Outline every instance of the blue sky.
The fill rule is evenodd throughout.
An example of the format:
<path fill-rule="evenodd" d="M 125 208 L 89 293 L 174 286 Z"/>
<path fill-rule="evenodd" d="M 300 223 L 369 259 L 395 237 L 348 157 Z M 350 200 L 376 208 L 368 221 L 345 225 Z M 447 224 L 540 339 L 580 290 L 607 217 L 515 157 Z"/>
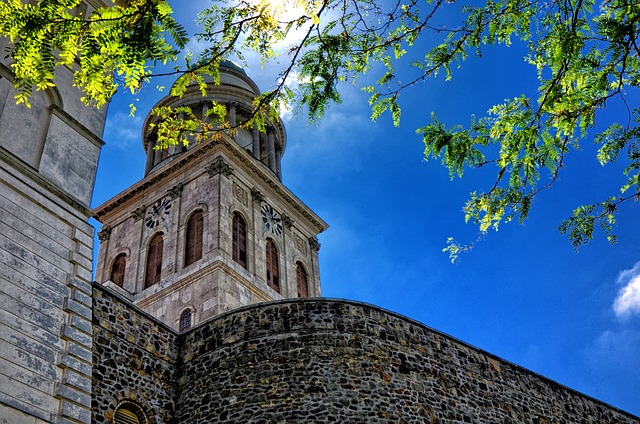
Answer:
<path fill-rule="evenodd" d="M 324 296 L 364 301 L 398 312 L 577 390 L 640 416 L 640 225 L 638 204 L 624 205 L 619 214 L 619 243 L 612 247 L 601 236 L 575 254 L 568 241 L 555 230 L 577 205 L 597 201 L 617 192 L 622 182 L 621 165 L 602 167 L 595 158 L 595 148 L 589 139 L 580 152 L 572 151 L 558 183 L 538 197 L 525 224 L 510 223 L 499 227 L 454 265 L 442 250 L 448 237 L 470 242 L 477 237 L 477 228 L 464 222 L 462 207 L 470 192 L 491 187 L 489 171 L 468 171 L 464 178 L 451 181 L 438 160 L 424 161 L 422 140 L 414 129 L 427 123 L 432 110 L 448 126 L 458 123 L 467 124 L 471 115 L 483 116 L 489 107 L 510 97 L 535 92 L 536 70 L 523 62 L 524 51 L 515 47 L 484 51 L 484 59 L 465 62 L 448 83 L 441 77 L 424 82 L 400 97 L 403 112 L 401 126 L 395 129 L 387 115 L 372 123 L 366 95 L 346 83 L 342 88 L 343 104 L 332 107 L 318 125 L 308 125 L 304 116 L 287 117 L 288 144 L 282 162 L 283 183 L 331 225 L 321 236 L 320 269 Z M 129 96 L 117 95 L 110 106 L 93 202 L 97 206 L 142 178 L 145 160 L 140 139 L 142 121 L 150 107 L 162 96 L 151 87 L 141 94 L 136 118 L 128 117 Z M 251 64 L 247 72 L 263 90 L 273 85 L 277 71 Z M 204 1 L 192 1 L 175 8 L 179 19 L 189 24 Z M 627 119 L 618 104 L 601 111 L 605 119 Z M 638 107 L 639 92 L 629 92 L 630 106 Z"/>

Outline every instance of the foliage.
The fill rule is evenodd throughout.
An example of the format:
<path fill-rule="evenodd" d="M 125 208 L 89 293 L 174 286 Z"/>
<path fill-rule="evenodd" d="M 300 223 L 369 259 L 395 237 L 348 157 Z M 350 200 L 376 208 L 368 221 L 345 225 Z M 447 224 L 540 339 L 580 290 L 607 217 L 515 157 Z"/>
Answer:
<path fill-rule="evenodd" d="M 547 2 L 527 0 L 492 0 L 476 6 L 458 7 L 440 0 L 376 2 L 372 0 L 339 0 L 307 1 L 297 0 L 302 13 L 273 29 L 273 13 L 241 1 L 229 7 L 204 11 L 209 26 L 205 26 L 206 37 L 215 46 L 222 42 L 227 53 L 241 54 L 240 49 L 252 48 L 268 59 L 273 53 L 254 40 L 264 41 L 270 35 L 268 46 L 284 37 L 281 31 L 297 30 L 299 40 L 288 51 L 291 66 L 283 70 L 282 81 L 297 71 L 300 84 L 296 99 L 307 108 L 310 119 L 320 118 L 330 102 L 340 102 L 338 82 L 348 80 L 355 81 L 367 72 L 378 72 L 377 83 L 362 88 L 369 93 L 373 120 L 389 111 L 394 124 L 399 125 L 401 113 L 398 97 L 402 91 L 428 78 L 441 74 L 451 79 L 455 65 L 471 56 L 481 57 L 483 48 L 500 45 L 509 46 L 515 39 L 529 47 L 526 59 L 537 71 L 539 85 L 536 97 L 520 95 L 491 108 L 486 117 L 472 121 L 467 128 L 459 125 L 448 129 L 433 114 L 431 122 L 416 131 L 423 136 L 426 159 L 440 157 L 452 176 L 462 176 L 468 168 L 495 166 L 495 183 L 488 190 L 472 192 L 464 208 L 466 220 L 478 225 L 481 238 L 490 230 L 515 218 L 521 221 L 526 218 L 537 195 L 557 181 L 567 155 L 588 139 L 586 131 L 595 126 L 598 112 L 613 100 L 626 103 L 627 92 L 640 86 L 640 5 L 635 0 L 608 0 L 596 7 L 595 0 L 554 0 Z M 627 107 L 630 115 L 594 137 L 599 146 L 598 160 L 604 165 L 624 156 L 626 167 L 620 193 L 598 203 L 577 208 L 569 219 L 562 222 L 560 232 L 568 234 L 575 249 L 592 239 L 595 227 L 600 227 L 612 244 L 617 240 L 614 230 L 616 211 L 621 203 L 640 198 L 639 110 Z M 454 260 L 474 244 L 460 245 L 451 238 L 446 249 Z M 456 13 L 464 17 L 462 24 L 446 25 Z M 245 43 L 232 43 L 224 40 L 237 40 L 240 32 L 246 35 Z M 409 61 L 413 74 L 399 71 Z M 427 35 L 431 40 L 416 43 L 418 37 Z"/>
<path fill-rule="evenodd" d="M 218 65 L 221 59 L 236 58 L 243 62 L 245 51 L 257 52 L 264 62 L 282 61 L 280 79 L 273 89 L 256 100 L 254 117 L 239 125 L 263 125 L 268 116 L 276 114 L 281 103 L 293 101 L 306 108 L 310 120 L 320 119 L 330 104 L 340 102 L 339 82 L 359 83 L 367 73 L 375 75 L 373 84 L 365 84 L 374 120 L 389 112 L 394 125 L 399 125 L 401 116 L 399 93 L 439 74 L 452 79 L 456 65 L 472 56 L 480 59 L 484 48 L 509 45 L 515 40 L 528 46 L 527 62 L 534 67 L 540 82 L 535 96 L 519 95 L 491 108 L 485 117 L 448 128 L 433 115 L 430 122 L 416 131 L 423 137 L 426 159 L 440 158 L 452 177 L 461 176 L 470 168 L 494 167 L 495 180 L 491 187 L 472 193 L 464 208 L 466 220 L 478 225 L 481 239 L 491 228 L 497 230 L 502 222 L 525 220 L 537 195 L 557 181 L 567 155 L 587 141 L 602 108 L 614 101 L 627 105 L 628 115 L 593 138 L 599 146 L 598 159 L 603 165 L 621 159 L 626 164 L 621 192 L 595 204 L 578 207 L 560 227 L 576 249 L 592 239 L 595 228 L 601 228 L 611 243 L 615 243 L 616 212 L 622 203 L 640 198 L 640 111 L 626 104 L 629 92 L 640 87 L 640 7 L 636 0 L 606 0 L 596 6 L 595 0 L 487 0 L 463 7 L 444 0 L 388 0 L 285 0 L 282 4 L 265 0 L 222 0 L 201 12 L 199 40 L 209 45 L 196 62 L 188 59 L 188 67 L 174 87 L 173 94 L 180 95 L 195 81 L 204 90 L 205 74 L 217 79 Z M 50 83 L 52 51 L 59 48 L 58 60 L 67 66 L 76 54 L 80 54 L 82 70 L 76 81 L 97 102 L 114 92 L 107 87 L 111 68 L 139 83 L 148 71 L 137 64 L 140 57 L 165 60 L 175 55 L 160 36 L 165 30 L 176 39 L 184 39 L 179 27 L 164 14 L 163 0 L 136 0 L 131 8 L 117 10 L 94 20 L 77 22 L 60 11 L 78 0 L 41 0 L 39 13 L 16 0 L 7 0 L 3 5 L 2 31 L 18 41 L 13 53 L 18 84 L 45 86 Z M 131 28 L 114 36 L 115 49 L 79 38 L 70 41 L 57 35 L 65 25 L 75 28 L 94 27 L 111 34 L 110 19 L 132 20 Z M 170 119 L 174 111 L 157 112 L 168 120 L 166 143 L 184 141 L 184 135 Z M 474 244 L 461 245 L 451 238 L 446 249 L 453 259 Z M 191 120 L 184 131 L 210 135 L 204 124 Z M 109 57 L 104 68 L 98 67 L 96 49 Z M 278 47 L 289 41 L 284 57 L 278 58 Z M 18 20 L 25 22 L 28 38 L 17 25 Z M 18 9 L 24 18 L 13 19 Z M 144 40 L 143 48 L 133 40 Z M 96 38 L 98 33 L 84 31 Z M 35 76 L 25 70 L 34 68 Z"/>
<path fill-rule="evenodd" d="M 186 32 L 171 16 L 172 11 L 168 3 L 162 0 L 129 0 L 125 6 L 113 5 L 96 9 L 86 16 L 80 0 L 42 0 L 37 3 L 26 3 L 20 0 L 2 0 L 0 4 L 0 34 L 7 36 L 13 44 L 8 52 L 13 60 L 11 69 L 14 74 L 14 85 L 17 90 L 16 102 L 29 104 L 32 88 L 45 89 L 54 85 L 55 66 L 75 67 L 76 61 L 79 66 L 74 73 L 74 84 L 84 92 L 83 102 L 94 103 L 97 107 L 104 105 L 121 84 L 133 92 L 140 88 L 154 63 L 176 60 L 178 49 L 184 48 L 187 38 Z"/>

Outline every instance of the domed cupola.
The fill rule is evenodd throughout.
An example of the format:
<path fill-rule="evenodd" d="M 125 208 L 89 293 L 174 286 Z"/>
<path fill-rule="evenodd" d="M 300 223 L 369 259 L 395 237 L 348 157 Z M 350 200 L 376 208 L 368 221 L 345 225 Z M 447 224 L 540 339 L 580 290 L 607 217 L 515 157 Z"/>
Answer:
<path fill-rule="evenodd" d="M 171 107 L 186 106 L 190 107 L 196 117 L 203 118 L 213 102 L 226 105 L 227 111 L 226 119 L 233 126 L 249 119 L 253 111 L 253 101 L 261 92 L 254 82 L 250 79 L 242 68 L 230 61 L 221 61 L 219 66 L 220 74 L 220 85 L 215 84 L 210 76 L 205 96 L 203 96 L 198 84 L 194 82 L 187 89 L 184 95 L 180 98 L 169 95 L 160 100 L 154 107 Z M 257 126 L 252 129 L 240 128 L 232 138 L 256 160 L 262 164 L 281 180 L 280 162 L 286 146 L 286 132 L 282 121 L 278 118 L 275 122 L 271 120 L 267 122 L 267 129 L 266 133 L 259 132 Z M 143 146 L 147 155 L 145 170 L 145 176 L 154 170 L 162 167 L 195 145 L 195 141 L 189 146 L 176 145 L 164 150 L 155 150 L 156 136 L 156 130 L 150 124 L 158 122 L 159 118 L 150 114 L 146 117 L 143 127 Z"/>

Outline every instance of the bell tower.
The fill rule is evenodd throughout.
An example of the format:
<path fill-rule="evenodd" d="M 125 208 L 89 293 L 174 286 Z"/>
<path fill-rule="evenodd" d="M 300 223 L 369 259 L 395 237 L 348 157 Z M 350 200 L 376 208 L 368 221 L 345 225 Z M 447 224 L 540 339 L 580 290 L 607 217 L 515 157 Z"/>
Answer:
<path fill-rule="evenodd" d="M 147 312 L 180 331 L 234 308 L 263 301 L 287 298 L 321 296 L 317 234 L 328 228 L 327 224 L 282 184 L 280 162 L 286 146 L 286 132 L 281 119 L 268 122 L 266 132 L 242 129 L 232 136 L 225 133 L 219 137 L 185 147 L 175 146 L 165 150 L 155 150 L 155 116 L 148 116 L 143 127 L 143 147 L 146 154 L 145 178 L 94 210 L 94 215 L 104 225 L 99 233 L 100 244 L 96 280 L 116 290 Z M 213 101 L 226 104 L 228 113 L 227 118 L 232 125 L 249 117 L 253 110 L 252 101 L 261 92 L 242 69 L 230 62 L 221 62 L 220 67 L 220 84 L 209 84 L 204 98 L 197 85 L 190 86 L 182 98 L 166 97 L 155 106 L 189 106 L 196 116 L 203 117 Z"/>

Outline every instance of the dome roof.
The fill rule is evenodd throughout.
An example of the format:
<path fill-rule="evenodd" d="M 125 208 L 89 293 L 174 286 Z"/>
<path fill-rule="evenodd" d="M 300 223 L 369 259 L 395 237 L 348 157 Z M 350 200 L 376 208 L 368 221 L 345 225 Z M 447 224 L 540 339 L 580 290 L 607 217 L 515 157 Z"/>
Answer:
<path fill-rule="evenodd" d="M 256 84 L 241 67 L 230 61 L 225 60 L 219 62 L 219 84 L 215 84 L 212 77 L 207 75 L 202 75 L 206 86 L 203 93 L 197 82 L 193 81 L 189 84 L 181 97 L 176 97 L 169 95 L 160 100 L 154 107 L 161 107 L 165 106 L 174 107 L 182 106 L 190 108 L 198 119 L 202 119 L 213 102 L 227 106 L 228 115 L 226 119 L 234 125 L 238 122 L 249 120 L 253 115 L 255 107 L 253 102 L 261 93 Z M 279 162 L 286 146 L 286 131 L 283 123 L 280 118 L 267 120 L 267 130 L 255 136 L 251 129 L 241 128 L 231 138 L 246 151 L 250 153 L 257 161 L 261 162 L 280 178 Z M 145 174 L 161 163 L 168 163 L 193 146 L 185 147 L 173 146 L 167 149 L 162 153 L 148 149 L 149 143 L 155 143 L 156 126 L 151 124 L 159 122 L 160 118 L 150 113 L 146 118 L 142 130 L 142 145 L 148 157 L 146 167 Z M 269 153 L 266 157 L 265 151 Z"/>
<path fill-rule="evenodd" d="M 222 69 L 222 67 L 233 69 L 237 71 L 241 72 L 246 75 L 247 75 L 243 68 L 234 62 L 229 60 L 221 60 L 219 65 Z"/>
<path fill-rule="evenodd" d="M 234 86 L 249 91 L 254 96 L 260 95 L 260 90 L 251 78 L 250 79 L 243 68 L 234 62 L 227 60 L 221 60 L 219 64 L 220 80 L 220 86 Z M 213 79 L 211 76 L 204 74 L 203 77 L 206 83 L 213 83 Z M 200 61 L 192 65 L 189 69 L 195 69 L 202 65 Z M 198 84 L 195 82 L 191 82 L 188 86 L 194 86 Z M 175 86 L 176 82 L 171 87 Z"/>

